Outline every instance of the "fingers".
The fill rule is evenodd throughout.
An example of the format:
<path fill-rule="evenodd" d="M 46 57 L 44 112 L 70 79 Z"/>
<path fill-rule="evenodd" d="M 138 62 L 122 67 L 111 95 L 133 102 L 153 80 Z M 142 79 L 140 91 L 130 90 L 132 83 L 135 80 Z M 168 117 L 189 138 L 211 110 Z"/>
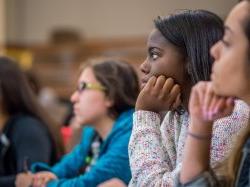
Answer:
<path fill-rule="evenodd" d="M 196 85 L 192 88 L 192 92 L 190 98 L 190 102 L 191 102 L 196 105 L 199 105 L 204 106 L 204 100 L 206 89 L 206 87 L 207 83 L 203 81 L 200 82 L 196 84 L 198 85 Z"/>
<path fill-rule="evenodd" d="M 44 178 L 43 183 L 43 185 L 45 185 L 51 180 L 56 179 L 52 177 L 47 177 L 49 178 Z"/>
<path fill-rule="evenodd" d="M 164 85 L 162 89 L 162 91 L 164 94 L 165 95 L 169 94 L 170 93 L 172 89 L 175 84 L 173 79 L 172 78 L 168 78 L 164 83 Z"/>
<path fill-rule="evenodd" d="M 33 180 L 33 174 L 29 172 L 27 173 L 20 173 L 16 175 L 15 186 L 18 187 L 23 187 L 30 186 L 32 184 Z"/>
<path fill-rule="evenodd" d="M 175 84 L 173 79 L 171 78 L 167 78 L 169 79 L 166 79 L 162 88 L 161 91 L 159 98 L 167 102 L 170 107 L 173 108 L 177 108 L 181 103 L 181 89 L 179 85 Z"/>
<path fill-rule="evenodd" d="M 149 90 L 153 88 L 157 80 L 158 79 L 154 76 L 152 76 L 148 81 L 143 89 L 144 90 L 148 91 Z"/>
<path fill-rule="evenodd" d="M 226 102 L 225 98 L 217 96 L 214 96 L 214 100 L 213 98 L 214 101 L 212 102 L 210 111 L 212 112 L 212 115 L 218 113 L 220 111 L 222 111 L 225 105 L 225 100 Z"/>
<path fill-rule="evenodd" d="M 193 119 L 194 118 L 201 120 L 205 120 L 206 118 L 205 114 L 202 109 L 204 105 L 204 100 L 206 89 L 206 82 L 202 81 L 193 86 L 191 91 L 188 105 L 190 114 L 191 114 Z"/>
<path fill-rule="evenodd" d="M 166 81 L 166 80 L 165 76 L 162 76 L 162 75 L 158 77 L 155 84 L 154 89 L 158 91 L 162 90 L 162 88 L 163 88 Z"/>
<path fill-rule="evenodd" d="M 216 95 L 213 94 L 211 101 L 208 107 L 208 109 L 206 113 L 206 116 L 208 120 L 213 120 L 213 119 L 218 113 L 220 111 L 223 109 L 225 101 L 225 99 Z"/>
<path fill-rule="evenodd" d="M 146 90 L 151 90 L 151 94 L 162 100 L 168 100 L 169 103 L 172 104 L 174 103 L 177 97 L 180 92 L 180 86 L 174 83 L 174 80 L 171 78 L 167 78 L 166 80 L 165 76 L 162 75 L 157 78 L 155 76 L 151 77 L 145 87 Z"/>
<path fill-rule="evenodd" d="M 206 88 L 206 90 L 204 100 L 203 111 L 203 115 L 205 115 L 205 118 L 210 121 L 213 121 L 220 118 L 230 115 L 232 112 L 234 107 L 234 103 L 233 100 L 226 97 L 222 97 L 215 94 L 212 88 L 211 83 L 207 83 Z"/>
<path fill-rule="evenodd" d="M 179 105 L 180 107 L 181 103 L 181 94 L 179 93 L 175 101 L 172 106 L 173 109 L 177 109 Z"/>
<path fill-rule="evenodd" d="M 44 184 L 44 177 L 40 175 L 35 175 L 33 185 L 33 187 L 39 187 L 44 186 L 45 182 Z"/>
<path fill-rule="evenodd" d="M 227 98 L 225 102 L 226 110 L 225 109 L 223 115 L 226 116 L 230 115 L 233 111 L 234 109 L 235 103 L 233 98 L 232 97 L 228 98 Z"/>
<path fill-rule="evenodd" d="M 206 87 L 205 90 L 206 88 L 205 94 L 203 106 L 203 111 L 206 112 L 209 110 L 212 99 L 213 99 L 214 93 L 212 89 L 212 88 L 211 84 L 206 84 L 205 87 Z"/>
<path fill-rule="evenodd" d="M 174 104 L 175 100 L 176 100 L 178 95 L 180 94 L 181 90 L 179 85 L 174 85 L 174 86 L 171 90 L 170 94 L 169 95 L 168 102 L 170 105 L 170 106 Z"/>
<path fill-rule="evenodd" d="M 213 121 L 215 116 L 216 116 L 220 108 L 222 108 L 222 107 L 224 103 L 224 99 L 220 97 L 215 94 L 212 88 L 212 84 L 210 82 L 206 82 L 208 83 L 205 83 L 205 89 L 204 100 L 202 108 L 202 112 L 204 119 L 208 120 L 209 121 Z"/>
<path fill-rule="evenodd" d="M 180 86 L 175 84 L 173 79 L 171 78 L 166 78 L 166 77 L 162 75 L 158 77 L 152 76 L 141 91 L 137 99 L 136 104 L 136 110 L 145 110 L 157 112 L 170 110 L 170 108 L 177 107 L 180 103 L 180 96 L 178 97 L 180 93 Z"/>
<path fill-rule="evenodd" d="M 233 100 L 226 97 L 222 97 L 215 94 L 213 90 L 211 82 L 198 82 L 192 89 L 189 102 L 189 110 L 193 116 L 194 117 L 200 120 L 203 120 L 207 122 L 211 122 L 220 118 L 230 115 L 232 112 L 234 107 L 234 103 Z"/>
<path fill-rule="evenodd" d="M 34 178 L 33 187 L 41 187 L 47 185 L 45 184 L 51 180 L 56 179 L 56 177 L 53 173 L 47 172 L 43 172 L 45 173 L 40 173 L 36 174 Z"/>

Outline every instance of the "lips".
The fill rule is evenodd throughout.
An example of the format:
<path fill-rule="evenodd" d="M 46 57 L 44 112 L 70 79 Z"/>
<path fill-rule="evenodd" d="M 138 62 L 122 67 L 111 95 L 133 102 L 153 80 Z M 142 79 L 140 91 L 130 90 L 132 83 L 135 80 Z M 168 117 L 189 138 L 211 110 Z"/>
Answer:
<path fill-rule="evenodd" d="M 78 110 L 78 108 L 74 106 L 73 109 L 75 116 L 77 114 Z"/>
<path fill-rule="evenodd" d="M 141 83 L 147 83 L 148 79 L 146 78 L 142 78 L 141 81 Z"/>
<path fill-rule="evenodd" d="M 210 76 L 210 79 L 213 80 L 214 75 L 213 71 Z"/>
<path fill-rule="evenodd" d="M 148 80 L 144 78 L 142 79 L 141 80 L 141 88 L 143 88 L 146 84 L 148 81 Z"/>
<path fill-rule="evenodd" d="M 216 74 L 213 67 L 212 72 L 210 76 L 210 79 L 213 81 L 215 77 Z"/>

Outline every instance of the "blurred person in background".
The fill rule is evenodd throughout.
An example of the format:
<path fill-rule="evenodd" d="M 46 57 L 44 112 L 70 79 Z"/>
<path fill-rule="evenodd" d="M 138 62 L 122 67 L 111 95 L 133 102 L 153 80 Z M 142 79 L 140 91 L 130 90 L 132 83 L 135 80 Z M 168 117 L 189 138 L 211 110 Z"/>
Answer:
<path fill-rule="evenodd" d="M 32 178 L 32 175 L 27 173 L 32 163 L 41 161 L 50 164 L 52 164 L 56 162 L 58 158 L 61 146 L 59 132 L 43 110 L 39 105 L 34 93 L 30 87 L 26 78 L 16 62 L 9 58 L 1 56 L 0 59 L 0 186 L 9 187 L 15 187 L 15 181 L 22 179 L 22 177 L 27 175 Z"/>
<path fill-rule="evenodd" d="M 49 114 L 53 121 L 61 127 L 64 123 L 64 119 L 67 114 L 70 110 L 71 106 L 69 101 L 62 101 L 56 92 L 53 88 L 45 86 L 42 86 L 41 82 L 40 81 L 41 77 L 38 77 L 34 69 L 32 70 L 28 69 L 30 70 L 25 71 L 25 74 L 32 89 L 36 95 L 38 100 L 43 107 L 46 108 L 47 113 Z M 56 113 L 57 115 L 54 114 Z"/>
<path fill-rule="evenodd" d="M 70 98 L 73 104 L 75 120 L 84 127 L 84 131 L 81 142 L 68 154 L 59 162 L 52 167 L 50 167 L 42 163 L 33 164 L 33 170 L 37 172 L 34 177 L 33 186 L 53 186 L 68 187 L 72 186 L 93 187 L 103 182 L 112 178 L 118 178 L 127 185 L 131 178 L 128 155 L 128 144 L 132 128 L 132 117 L 137 96 L 139 92 L 139 87 L 138 78 L 136 73 L 132 66 L 125 62 L 109 59 L 93 59 L 84 63 L 80 73 L 77 89 Z"/>

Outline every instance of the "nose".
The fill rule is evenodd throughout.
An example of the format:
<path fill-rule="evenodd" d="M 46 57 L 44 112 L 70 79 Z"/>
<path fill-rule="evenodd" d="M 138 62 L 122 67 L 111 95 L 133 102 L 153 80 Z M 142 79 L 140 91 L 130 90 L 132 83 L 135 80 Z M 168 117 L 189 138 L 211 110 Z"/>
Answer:
<path fill-rule="evenodd" d="M 78 91 L 75 91 L 71 96 L 70 101 L 71 99 L 72 104 L 73 103 L 77 102 L 79 98 L 79 94 Z"/>
<path fill-rule="evenodd" d="M 219 58 L 220 52 L 221 41 L 219 41 L 215 44 L 214 44 L 210 50 L 211 57 L 212 56 L 215 60 L 215 61 Z"/>
<path fill-rule="evenodd" d="M 148 62 L 147 57 L 142 64 L 140 66 L 140 71 L 145 74 L 148 74 L 150 71 L 150 64 Z"/>

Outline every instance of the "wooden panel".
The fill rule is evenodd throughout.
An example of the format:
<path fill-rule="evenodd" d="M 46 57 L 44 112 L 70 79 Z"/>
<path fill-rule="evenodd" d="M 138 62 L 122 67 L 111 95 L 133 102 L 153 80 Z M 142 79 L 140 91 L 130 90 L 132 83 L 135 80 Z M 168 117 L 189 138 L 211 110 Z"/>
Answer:
<path fill-rule="evenodd" d="M 137 70 L 142 61 L 145 59 L 146 53 L 146 43 L 145 45 L 146 38 L 140 38 L 109 39 L 106 40 L 102 39 L 89 40 L 84 42 L 83 44 L 71 45 L 40 45 L 32 46 L 20 47 L 19 46 L 20 50 L 24 48 L 30 50 L 33 57 L 32 72 L 33 70 L 43 86 L 44 86 L 53 88 L 61 98 L 68 99 L 74 90 L 78 74 L 78 70 L 81 63 L 88 58 L 93 57 L 99 57 L 99 56 L 120 58 L 126 60 L 132 64 Z"/>

